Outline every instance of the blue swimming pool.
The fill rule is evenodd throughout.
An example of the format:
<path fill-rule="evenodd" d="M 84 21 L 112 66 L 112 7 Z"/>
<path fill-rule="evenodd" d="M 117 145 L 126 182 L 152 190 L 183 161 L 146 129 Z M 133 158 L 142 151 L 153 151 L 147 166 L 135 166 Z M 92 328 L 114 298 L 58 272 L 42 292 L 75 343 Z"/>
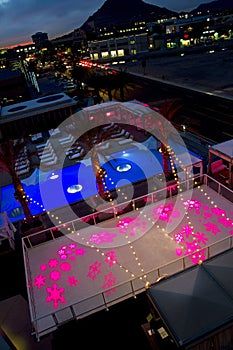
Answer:
<path fill-rule="evenodd" d="M 35 215 L 41 214 L 42 212 L 65 206 L 88 198 L 97 195 L 97 190 L 94 172 L 90 162 L 78 163 L 74 165 L 57 170 L 53 170 L 46 172 L 42 172 L 37 168 L 32 175 L 26 179 L 22 180 L 25 191 L 31 201 L 30 206 L 31 212 Z M 132 184 L 141 180 L 147 179 L 155 175 L 162 173 L 162 159 L 161 154 L 156 150 L 149 151 L 142 149 L 136 148 L 117 153 L 107 159 L 101 161 L 101 165 L 106 171 L 107 175 L 105 179 L 106 185 L 108 190 L 113 190 L 118 186 L 123 186 L 128 184 Z M 11 221 L 14 222 L 23 219 L 24 215 L 21 207 L 14 197 L 14 189 L 12 184 L 1 188 L 1 212 L 6 211 Z"/>

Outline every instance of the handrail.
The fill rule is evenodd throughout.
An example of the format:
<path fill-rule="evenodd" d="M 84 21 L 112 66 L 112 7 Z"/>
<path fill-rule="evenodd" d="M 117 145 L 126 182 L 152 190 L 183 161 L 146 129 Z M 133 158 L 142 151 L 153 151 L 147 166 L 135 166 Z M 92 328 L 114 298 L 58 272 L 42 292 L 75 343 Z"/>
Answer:
<path fill-rule="evenodd" d="M 93 313 L 97 310 L 107 309 L 113 304 L 119 301 L 121 301 L 131 296 L 136 297 L 136 295 L 146 290 L 146 282 L 155 283 L 157 278 L 165 273 L 170 275 L 172 269 L 172 274 L 182 271 L 195 264 L 189 257 L 194 253 L 175 259 L 167 263 L 146 272 L 146 281 L 144 284 L 145 278 L 145 273 L 113 286 L 115 290 L 122 287 L 128 287 L 124 293 L 124 295 L 120 293 L 109 301 L 106 301 L 105 294 L 113 288 L 107 289 L 103 292 L 98 293 L 93 296 L 80 300 L 76 303 L 71 304 L 59 309 L 57 312 L 49 313 L 39 317 L 36 316 L 36 312 L 34 308 L 33 292 L 28 285 L 27 289 L 29 301 L 29 307 L 31 319 L 35 335 L 39 341 L 41 335 L 52 331 L 60 325 L 73 319 L 82 318 L 87 316 Z M 207 259 L 221 252 L 225 251 L 233 247 L 233 239 L 231 235 L 209 245 L 204 247 L 207 253 L 206 258 Z M 233 191 L 218 182 L 209 175 L 203 174 L 182 182 L 187 185 L 192 180 L 194 184 L 199 184 L 193 180 L 198 179 L 207 186 L 213 184 L 217 184 L 217 193 L 222 195 L 223 189 L 230 192 L 232 199 L 233 197 Z M 27 282 L 32 283 L 30 276 L 31 276 L 30 267 L 28 263 L 27 250 L 34 248 L 31 243 L 29 248 L 25 242 L 26 238 L 30 241 L 30 237 L 48 231 L 48 229 L 35 234 L 23 238 L 23 255 L 25 264 L 26 276 Z M 75 306 L 80 305 L 87 302 L 89 300 L 94 300 L 96 304 L 87 310 L 80 312 L 74 310 Z M 54 321 L 54 324 L 41 330 L 37 323 L 51 316 Z M 69 309 L 71 317 L 62 322 L 58 320 L 56 314 Z M 165 188 L 137 198 L 136 197 L 135 201 L 147 198 L 150 196 L 153 200 L 153 195 L 161 191 L 168 190 Z M 80 218 L 75 221 L 71 221 L 68 223 L 74 225 L 74 222 L 84 219 Z M 128 201 L 117 206 L 116 207 L 122 206 L 131 201 Z M 93 214 L 85 217 L 92 217 L 95 214 Z M 108 207 L 108 209 L 102 210 L 110 212 Z M 138 281 L 141 285 L 136 285 Z M 54 235 L 52 239 L 56 239 Z M 115 209 L 113 207 L 109 209 Z"/>

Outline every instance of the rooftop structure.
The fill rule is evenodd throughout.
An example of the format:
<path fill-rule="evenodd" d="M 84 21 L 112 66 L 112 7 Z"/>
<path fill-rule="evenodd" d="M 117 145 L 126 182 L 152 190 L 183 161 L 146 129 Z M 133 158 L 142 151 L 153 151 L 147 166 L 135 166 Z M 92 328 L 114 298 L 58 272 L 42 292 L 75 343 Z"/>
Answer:
<path fill-rule="evenodd" d="M 7 106 L 1 108 L 0 113 L 1 138 L 19 138 L 26 134 L 31 134 L 54 128 L 74 112 L 77 102 L 64 93 L 59 93 L 38 98 Z"/>

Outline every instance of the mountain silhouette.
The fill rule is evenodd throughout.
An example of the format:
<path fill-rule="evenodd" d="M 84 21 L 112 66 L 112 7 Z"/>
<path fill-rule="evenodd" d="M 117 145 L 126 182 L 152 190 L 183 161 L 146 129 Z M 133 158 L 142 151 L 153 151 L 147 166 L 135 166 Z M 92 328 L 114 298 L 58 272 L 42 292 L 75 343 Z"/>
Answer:
<path fill-rule="evenodd" d="M 170 17 L 177 14 L 177 12 L 171 11 L 165 8 L 160 7 L 155 5 L 149 4 L 141 0 L 107 0 L 95 13 L 88 18 L 82 26 L 82 29 L 86 29 L 86 28 L 90 22 L 94 22 L 95 27 L 99 27 L 117 25 L 139 21 L 154 21 L 164 17 Z"/>
<path fill-rule="evenodd" d="M 216 0 L 209 3 L 204 3 L 200 5 L 195 9 L 191 11 L 191 13 L 195 13 L 200 12 L 204 13 L 209 11 L 210 12 L 214 12 L 220 10 L 233 10 L 233 0 Z"/>

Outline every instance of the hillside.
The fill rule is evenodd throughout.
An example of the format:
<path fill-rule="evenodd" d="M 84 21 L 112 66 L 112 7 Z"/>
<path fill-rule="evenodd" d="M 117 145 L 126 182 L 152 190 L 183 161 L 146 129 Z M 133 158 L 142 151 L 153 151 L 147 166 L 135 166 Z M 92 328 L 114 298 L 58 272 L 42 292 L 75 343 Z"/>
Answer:
<path fill-rule="evenodd" d="M 94 14 L 90 16 L 87 20 L 82 26 L 83 29 L 85 29 L 89 22 L 93 21 L 96 27 L 101 26 L 115 25 L 120 24 L 132 22 L 142 20 L 150 21 L 164 17 L 169 17 L 173 15 L 177 15 L 177 13 L 161 7 L 154 5 L 149 4 L 141 0 L 133 0 L 133 6 L 132 4 L 132 0 L 107 0 Z"/>
<path fill-rule="evenodd" d="M 191 13 L 204 12 L 204 13 L 208 11 L 213 12 L 215 12 L 219 10 L 233 10 L 233 0 L 216 0 L 209 3 L 204 3 L 200 5 L 195 9 L 191 11 Z"/>

